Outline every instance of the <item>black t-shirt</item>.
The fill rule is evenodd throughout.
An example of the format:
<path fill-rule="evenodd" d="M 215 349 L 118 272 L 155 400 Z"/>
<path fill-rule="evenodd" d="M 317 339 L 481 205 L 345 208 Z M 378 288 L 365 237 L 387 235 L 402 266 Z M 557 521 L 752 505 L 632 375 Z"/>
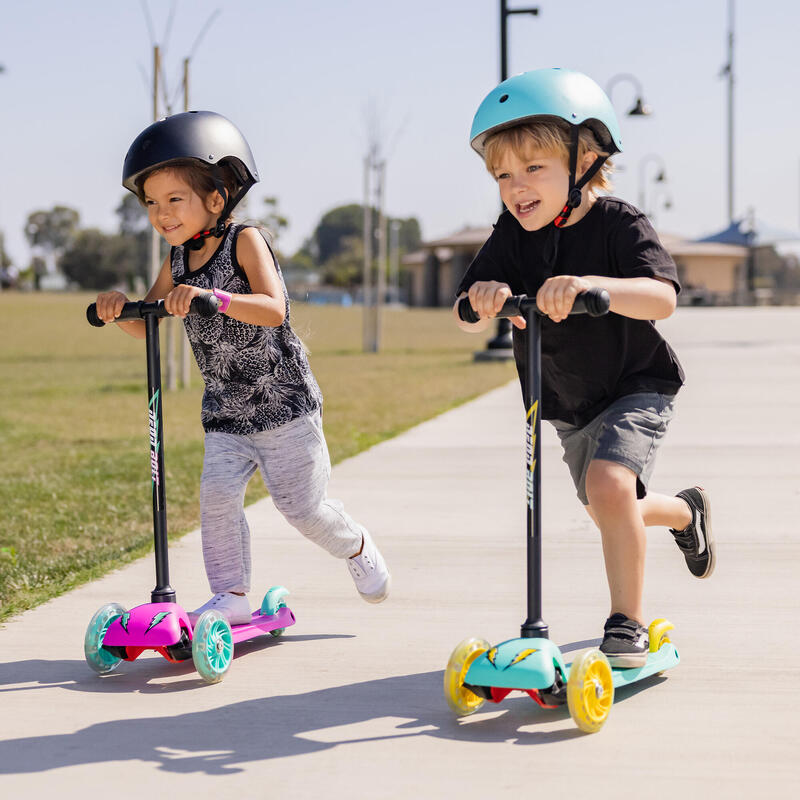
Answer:
<path fill-rule="evenodd" d="M 610 313 L 598 319 L 576 314 L 557 324 L 542 317 L 542 418 L 559 420 L 582 427 L 619 397 L 639 392 L 653 391 L 675 395 L 684 381 L 683 371 L 675 353 L 657 331 L 654 323 Z M 534 296 L 550 274 L 607 276 L 616 278 L 655 277 L 669 279 L 680 292 L 676 267 L 645 215 L 626 202 L 614 197 L 599 197 L 581 221 L 561 229 L 555 269 L 550 271 L 542 254 L 551 233 L 551 225 L 537 231 L 527 232 L 507 210 L 500 215 L 492 234 L 468 268 L 456 294 L 464 293 L 477 281 L 493 280 L 507 283 L 513 293 Z M 514 356 L 524 394 L 526 377 L 526 332 L 513 328 Z"/>

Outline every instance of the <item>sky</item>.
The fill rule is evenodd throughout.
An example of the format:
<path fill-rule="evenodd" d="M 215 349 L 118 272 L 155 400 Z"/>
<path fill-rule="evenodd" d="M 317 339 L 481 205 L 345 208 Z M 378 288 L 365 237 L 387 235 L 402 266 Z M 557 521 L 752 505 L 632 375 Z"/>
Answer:
<path fill-rule="evenodd" d="M 278 245 L 291 254 L 310 236 L 321 216 L 336 205 L 363 202 L 363 162 L 372 134 L 386 159 L 386 211 L 392 216 L 418 218 L 424 239 L 440 238 L 468 226 L 487 226 L 497 217 L 498 189 L 467 142 L 473 115 L 484 96 L 499 82 L 499 0 L 405 0 L 401 3 L 360 0 L 77 0 L 2 0 L 0 37 L 0 227 L 16 268 L 26 267 L 31 255 L 23 232 L 30 212 L 67 204 L 80 212 L 82 226 L 115 231 L 123 158 L 134 137 L 152 121 L 152 49 L 157 41 L 165 51 L 164 76 L 173 113 L 184 110 L 180 84 L 183 59 L 190 56 L 190 108 L 216 111 L 230 118 L 246 135 L 262 176 L 248 200 L 251 214 L 261 210 L 263 197 L 275 196 L 290 225 Z M 618 157 L 614 193 L 637 204 L 642 193 L 660 231 L 693 239 L 727 226 L 727 82 L 719 76 L 727 60 L 728 0 L 507 1 L 509 8 L 539 7 L 539 15 L 514 15 L 508 19 L 509 74 L 555 65 L 585 72 L 607 89 L 621 122 L 624 153 Z M 792 0 L 736 0 L 735 101 L 735 217 L 751 210 L 769 225 L 797 233 L 800 216 L 800 101 L 800 62 L 795 54 L 800 5 Z M 633 79 L 638 82 L 654 114 L 643 119 L 625 116 L 637 93 Z M 662 168 L 667 182 L 654 182 Z"/>

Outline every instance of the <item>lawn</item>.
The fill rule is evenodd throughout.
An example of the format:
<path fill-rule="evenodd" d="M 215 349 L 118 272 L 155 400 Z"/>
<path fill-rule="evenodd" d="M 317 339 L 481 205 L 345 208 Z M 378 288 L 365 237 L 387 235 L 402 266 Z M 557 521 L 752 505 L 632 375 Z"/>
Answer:
<path fill-rule="evenodd" d="M 148 552 L 152 542 L 144 345 L 110 326 L 99 331 L 86 324 L 84 310 L 93 297 L 85 294 L 0 294 L 0 509 L 0 621 Z M 334 464 L 515 377 L 512 364 L 473 362 L 473 352 L 484 347 L 485 337 L 471 337 L 457 330 L 447 309 L 385 310 L 380 354 L 361 353 L 361 309 L 292 304 L 292 324 L 310 351 L 311 365 L 325 396 L 325 431 Z M 180 536 L 199 525 L 198 495 L 203 443 L 199 414 L 202 384 L 193 364 L 192 386 L 166 393 L 164 404 L 166 478 L 170 536 Z M 258 475 L 248 487 L 248 504 L 266 495 Z"/>

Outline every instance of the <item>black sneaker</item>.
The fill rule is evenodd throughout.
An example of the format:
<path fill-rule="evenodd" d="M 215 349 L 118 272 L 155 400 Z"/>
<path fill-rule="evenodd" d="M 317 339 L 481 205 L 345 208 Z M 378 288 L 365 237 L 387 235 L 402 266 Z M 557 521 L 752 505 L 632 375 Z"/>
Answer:
<path fill-rule="evenodd" d="M 712 536 L 710 514 L 710 503 L 707 495 L 701 487 L 694 487 L 678 492 L 676 496 L 684 500 L 689 506 L 692 513 L 692 522 L 682 531 L 670 530 L 684 556 L 688 568 L 693 575 L 698 578 L 707 578 L 712 574 L 715 564 L 714 542 Z"/>
<path fill-rule="evenodd" d="M 649 649 L 649 642 L 648 629 L 621 613 L 616 613 L 608 618 L 604 626 L 604 638 L 599 650 L 606 655 L 612 667 L 629 668 L 644 666 L 647 660 Z"/>

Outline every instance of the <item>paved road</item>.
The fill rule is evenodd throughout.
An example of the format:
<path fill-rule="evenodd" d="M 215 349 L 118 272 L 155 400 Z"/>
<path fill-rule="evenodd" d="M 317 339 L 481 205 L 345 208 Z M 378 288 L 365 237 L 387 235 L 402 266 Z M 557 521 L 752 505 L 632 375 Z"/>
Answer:
<path fill-rule="evenodd" d="M 146 600 L 153 583 L 152 561 L 143 560 L 19 617 L 0 630 L 0 786 L 3 797 L 82 797 L 102 791 L 109 797 L 483 798 L 496 796 L 702 798 L 799 795 L 800 639 L 797 635 L 800 544 L 797 519 L 800 479 L 800 309 L 683 309 L 662 326 L 675 344 L 689 375 L 652 487 L 670 493 L 698 481 L 711 491 L 719 550 L 717 570 L 708 582 L 692 579 L 666 530 L 650 529 L 646 593 L 647 614 L 670 617 L 683 662 L 667 674 L 621 693 L 599 735 L 579 734 L 565 710 L 543 711 L 522 695 L 457 721 L 442 700 L 442 672 L 453 645 L 470 634 L 496 641 L 515 636 L 524 615 L 524 527 L 521 401 L 513 383 L 335 467 L 330 493 L 373 530 L 393 570 L 394 594 L 382 606 L 368 606 L 356 596 L 344 566 L 307 544 L 279 518 L 268 499 L 251 507 L 257 585 L 286 584 L 299 622 L 281 639 L 244 644 L 223 683 L 206 686 L 191 668 L 147 656 L 102 679 L 89 672 L 82 655 L 83 631 L 95 608 L 114 599 L 128 606 Z M 608 605 L 598 537 L 578 505 L 548 425 L 544 436 L 545 614 L 553 639 L 571 654 L 597 642 Z M 182 602 L 190 608 L 207 598 L 196 531 L 172 548 L 172 577 Z"/>

